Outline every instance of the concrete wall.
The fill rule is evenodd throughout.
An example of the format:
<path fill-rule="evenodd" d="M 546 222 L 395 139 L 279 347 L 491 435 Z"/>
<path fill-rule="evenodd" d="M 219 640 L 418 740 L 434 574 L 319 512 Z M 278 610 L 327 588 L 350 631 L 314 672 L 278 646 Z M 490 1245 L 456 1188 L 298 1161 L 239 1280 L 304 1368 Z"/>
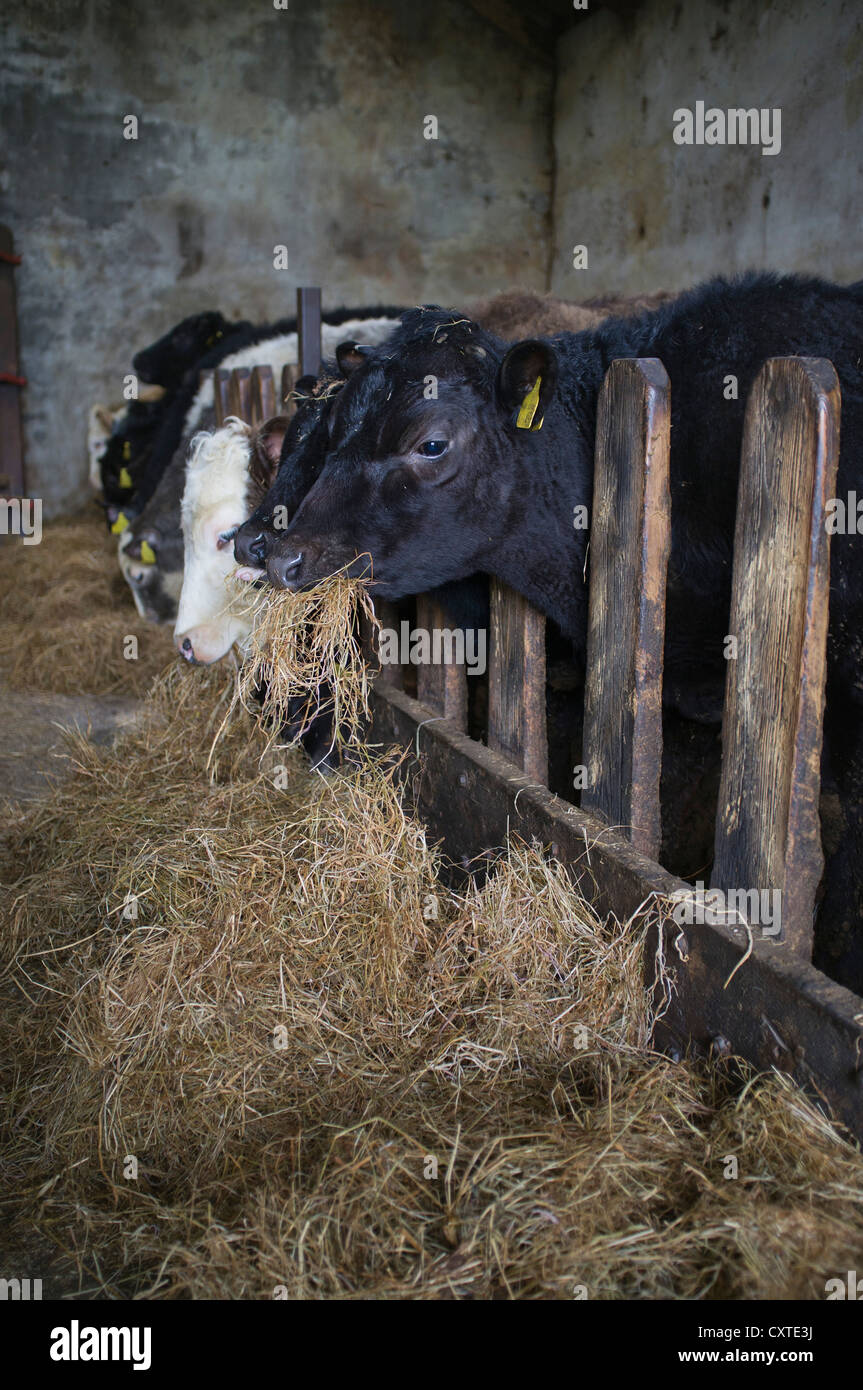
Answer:
<path fill-rule="evenodd" d="M 758 267 L 817 272 L 844 282 L 862 278 L 861 231 L 863 224 L 863 12 L 857 0 L 705 0 L 648 0 L 637 8 L 615 12 L 593 8 L 559 43 L 555 131 L 556 170 L 551 287 L 573 297 L 607 290 L 680 289 L 710 274 Z M 701 100 L 709 107 L 781 107 L 781 152 L 773 157 L 744 146 L 679 146 L 672 141 L 673 112 Z M 589 271 L 572 269 L 572 246 L 588 245 Z"/>
<path fill-rule="evenodd" d="M 0 186 L 4 213 L 25 260 L 18 274 L 22 368 L 31 383 L 25 397 L 29 494 L 43 497 L 49 515 L 85 498 L 85 418 L 91 400 L 116 398 L 132 352 L 188 313 L 208 306 L 261 320 L 292 313 L 296 284 L 321 284 L 329 307 L 341 303 L 451 301 L 518 283 L 542 289 L 546 282 L 551 182 L 552 53 L 542 62 L 456 0 L 419 4 L 396 0 L 290 0 L 287 11 L 276 11 L 271 1 L 189 0 L 34 0 L 5 10 L 0 35 L 5 77 L 0 98 Z M 274 245 L 288 245 L 289 271 L 273 269 Z M 123 139 L 123 117 L 139 116 L 139 140 Z M 423 139 L 423 117 L 439 117 L 439 140 Z"/>

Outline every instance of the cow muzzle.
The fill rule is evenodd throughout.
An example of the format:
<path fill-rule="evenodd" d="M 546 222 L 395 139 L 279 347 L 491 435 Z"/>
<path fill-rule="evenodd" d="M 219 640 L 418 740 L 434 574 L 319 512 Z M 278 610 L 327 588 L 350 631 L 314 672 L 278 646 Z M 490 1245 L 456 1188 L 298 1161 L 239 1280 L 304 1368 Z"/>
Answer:
<path fill-rule="evenodd" d="M 267 572 L 269 580 L 275 587 L 295 591 L 301 587 L 306 566 L 307 555 L 304 549 L 289 547 L 286 553 L 271 555 L 267 563 Z"/>
<path fill-rule="evenodd" d="M 234 541 L 234 555 L 239 565 L 259 569 L 265 566 L 273 539 L 271 535 L 256 523 L 247 522 L 240 527 Z"/>

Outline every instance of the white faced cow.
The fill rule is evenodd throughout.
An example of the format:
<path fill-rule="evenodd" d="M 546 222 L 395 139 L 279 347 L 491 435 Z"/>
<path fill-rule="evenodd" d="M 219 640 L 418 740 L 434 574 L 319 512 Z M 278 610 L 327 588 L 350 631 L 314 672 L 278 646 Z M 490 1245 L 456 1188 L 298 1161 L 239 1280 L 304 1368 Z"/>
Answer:
<path fill-rule="evenodd" d="M 178 651 L 187 661 L 209 665 L 223 658 L 235 643 L 242 645 L 251 628 L 243 607 L 227 582 L 237 570 L 232 544 L 237 530 L 267 492 L 278 465 L 281 447 L 288 421 L 280 415 L 255 428 L 231 417 L 219 431 L 197 435 L 192 442 L 182 503 L 184 547 L 183 581 L 174 636 Z M 250 579 L 253 574 L 240 571 L 238 577 Z"/>

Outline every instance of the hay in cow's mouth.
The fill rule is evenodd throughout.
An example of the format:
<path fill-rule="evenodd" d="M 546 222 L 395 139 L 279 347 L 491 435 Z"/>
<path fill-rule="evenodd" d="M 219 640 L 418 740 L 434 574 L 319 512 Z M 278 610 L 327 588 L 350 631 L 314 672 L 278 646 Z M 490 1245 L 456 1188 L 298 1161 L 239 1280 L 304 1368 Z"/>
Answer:
<path fill-rule="evenodd" d="M 232 606 L 241 607 L 252 626 L 238 680 L 238 698 L 247 710 L 258 714 L 275 739 L 294 743 L 317 716 L 331 715 L 333 745 L 355 742 L 369 714 L 369 674 L 362 628 L 370 635 L 378 626 L 366 579 L 353 577 L 343 570 L 298 593 L 237 583 Z"/>
<path fill-rule="evenodd" d="M 233 690 L 225 672 L 207 670 L 190 681 L 175 671 L 150 699 L 150 718 L 110 752 L 77 741 L 77 772 L 9 836 L 0 951 L 0 1062 L 4 1075 L 5 1212 L 15 1205 L 75 1261 L 84 1295 L 215 1298 L 452 1298 L 824 1298 L 825 1280 L 861 1266 L 863 1251 L 862 1157 L 787 1079 L 749 1076 L 732 1062 L 675 1062 L 652 1051 L 645 931 L 598 917 L 540 847 L 511 842 L 485 884 L 454 893 L 439 881 L 440 856 L 398 796 L 391 765 L 369 762 L 326 779 L 310 776 L 301 756 L 279 755 L 288 777 L 275 781 L 264 734 L 236 707 L 210 755 Z"/>

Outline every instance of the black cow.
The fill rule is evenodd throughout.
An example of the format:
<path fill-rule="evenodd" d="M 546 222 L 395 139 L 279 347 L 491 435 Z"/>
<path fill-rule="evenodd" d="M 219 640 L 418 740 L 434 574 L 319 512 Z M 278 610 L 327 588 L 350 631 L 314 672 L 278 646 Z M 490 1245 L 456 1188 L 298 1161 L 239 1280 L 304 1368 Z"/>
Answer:
<path fill-rule="evenodd" d="M 174 390 L 180 385 L 187 371 L 196 364 L 205 353 L 234 332 L 238 325 L 231 323 L 218 311 L 205 311 L 186 318 L 150 346 L 139 351 L 133 358 L 134 370 L 142 381 L 163 386 L 168 390 Z"/>
<path fill-rule="evenodd" d="M 234 544 L 234 556 L 241 565 L 262 569 L 274 544 L 319 478 L 325 465 L 330 438 L 331 416 L 334 403 L 345 382 L 373 350 L 355 343 L 344 343 L 338 350 L 337 361 L 322 364 L 319 377 L 302 377 L 294 387 L 297 407 L 283 440 L 276 481 L 252 515 L 239 529 Z M 473 628 L 486 626 L 488 621 L 488 585 L 476 574 L 454 582 L 427 586 L 431 596 L 443 606 L 449 620 L 458 627 Z M 419 592 L 411 587 L 405 593 Z"/>
<path fill-rule="evenodd" d="M 591 504 L 597 398 L 606 370 L 615 357 L 659 357 L 672 382 L 672 548 L 668 575 L 665 698 L 670 707 L 688 718 L 715 722 L 721 715 L 726 669 L 722 644 L 728 628 L 734 526 L 744 405 L 757 372 L 770 356 L 823 356 L 833 361 L 843 390 L 838 495 L 863 491 L 863 285 L 840 287 L 812 278 L 751 274 L 734 281 L 715 280 L 638 319 L 608 321 L 593 331 L 507 346 L 456 315 L 434 307 L 408 312 L 395 336 L 364 360 L 331 404 L 327 462 L 287 528 L 271 543 L 267 570 L 273 584 L 294 589 L 307 586 L 348 563 L 356 572 L 370 563 L 377 592 L 390 599 L 481 571 L 496 575 L 524 594 L 564 630 L 583 657 L 588 597 L 583 576 L 588 532 L 573 527 L 574 507 Z M 863 988 L 863 872 L 863 781 L 863 574 L 856 536 L 833 536 L 824 781 L 837 789 L 843 815 L 826 883 L 815 959 L 852 988 Z M 737 399 L 727 399 L 727 376 L 737 377 Z M 270 500 L 279 501 L 279 479 Z"/>
<path fill-rule="evenodd" d="M 129 509 L 136 490 L 136 482 L 147 465 L 155 438 L 170 407 L 170 395 L 154 401 L 132 400 L 112 430 L 99 461 L 99 473 L 103 503 L 109 528 L 113 526 L 124 509 Z"/>

